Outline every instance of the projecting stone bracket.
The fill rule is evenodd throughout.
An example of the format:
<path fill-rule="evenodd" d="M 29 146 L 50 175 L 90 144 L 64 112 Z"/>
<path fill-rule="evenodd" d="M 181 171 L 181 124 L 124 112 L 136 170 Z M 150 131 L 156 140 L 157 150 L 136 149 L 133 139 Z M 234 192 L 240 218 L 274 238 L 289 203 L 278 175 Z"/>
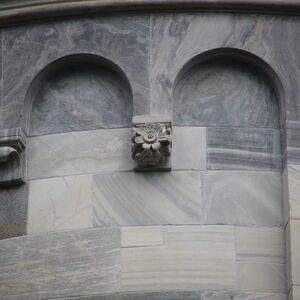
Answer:
<path fill-rule="evenodd" d="M 168 116 L 137 116 L 132 119 L 133 128 L 132 147 L 132 157 L 136 163 L 135 171 L 171 171 L 171 152 L 172 142 L 171 135 L 172 131 L 171 120 Z"/>
<path fill-rule="evenodd" d="M 8 129 L 0 130 L 0 187 L 5 187 L 7 186 L 19 184 L 24 182 L 25 164 L 25 156 L 26 138 L 24 133 L 21 128 L 14 128 L 12 129 Z"/>

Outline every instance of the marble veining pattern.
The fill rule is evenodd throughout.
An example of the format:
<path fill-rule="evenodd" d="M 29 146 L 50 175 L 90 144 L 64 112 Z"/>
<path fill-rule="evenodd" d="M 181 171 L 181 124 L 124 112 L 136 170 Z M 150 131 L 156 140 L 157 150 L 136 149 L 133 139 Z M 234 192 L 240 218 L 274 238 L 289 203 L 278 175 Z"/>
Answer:
<path fill-rule="evenodd" d="M 89 56 L 78 55 L 78 59 L 85 57 L 87 62 L 82 61 L 79 65 L 75 57 L 73 62 L 75 65 L 62 65 L 58 70 L 54 71 L 40 81 L 38 87 L 34 86 L 34 90 L 27 100 L 32 102 L 32 106 L 28 131 L 30 135 L 39 135 L 80 130 L 87 130 L 103 128 L 111 128 L 130 127 L 133 110 L 133 105 L 132 101 L 131 88 L 119 72 L 113 70 L 109 67 L 98 66 L 89 61 Z"/>
<path fill-rule="evenodd" d="M 281 226 L 283 222 L 281 179 L 281 173 L 230 171 L 207 171 L 203 178 L 204 216 L 204 222 L 207 224 L 233 224 L 249 226 Z"/>
<path fill-rule="evenodd" d="M 139 247 L 129 248 L 122 248 L 121 287 L 122 291 L 165 290 L 172 289 L 179 290 L 208 289 L 213 288 L 218 290 L 227 289 L 234 289 L 236 280 L 235 278 L 234 247 L 234 228 L 231 226 L 169 226 L 163 228 L 164 236 L 164 245 L 160 246 Z"/>
<path fill-rule="evenodd" d="M 93 195 L 93 222 L 94 226 L 118 226 L 147 225 L 178 224 L 200 224 L 202 216 L 202 199 L 201 176 L 200 172 L 186 172 L 185 171 L 168 173 L 164 172 L 156 173 L 132 173 L 125 172 L 105 173 L 101 173 L 94 176 Z"/>
<path fill-rule="evenodd" d="M 81 53 L 88 53 L 102 56 L 114 62 L 126 73 L 132 86 L 133 95 L 136 102 L 134 109 L 134 114 L 144 114 L 148 112 L 149 86 L 149 75 L 148 71 L 149 57 L 149 16 L 142 16 L 132 15 L 130 16 L 110 16 L 87 19 L 52 22 L 14 27 L 3 30 L 3 74 L 3 88 L 2 109 L 3 113 L 2 126 L 6 127 L 19 127 L 22 121 L 23 101 L 30 82 L 40 70 L 53 61 L 66 55 Z"/>
<path fill-rule="evenodd" d="M 299 120 L 300 106 L 298 102 L 299 86 L 296 79 L 300 77 L 300 60 L 294 49 L 299 48 L 300 39 L 298 30 L 294 30 L 299 26 L 299 18 L 288 16 L 273 16 L 230 14 L 183 13 L 179 14 L 174 13 L 162 14 L 152 14 L 152 46 L 151 79 L 152 95 L 151 112 L 155 114 L 172 112 L 172 105 L 173 91 L 175 79 L 183 65 L 195 56 L 206 51 L 218 48 L 234 48 L 243 50 L 255 55 L 267 62 L 280 78 L 284 91 L 284 99 L 285 105 L 281 107 L 286 110 L 287 120 Z M 251 108 L 251 102 L 249 98 L 248 106 L 240 107 L 235 116 L 252 111 L 253 108 L 259 113 L 255 106 L 263 104 L 253 100 Z M 224 88 L 226 94 L 234 91 Z M 285 112 L 281 111 L 281 118 L 283 121 Z M 197 102 L 189 104 L 196 108 Z M 177 107 L 179 112 L 185 107 Z M 247 98 L 247 95 L 242 93 L 242 97 Z M 265 106 L 260 109 L 268 111 Z M 275 83 L 280 91 L 281 86 Z M 209 93 L 211 86 L 206 89 Z M 266 95 L 262 88 L 262 95 Z M 271 94 L 269 100 L 273 102 Z M 234 87 L 231 83 L 227 86 Z M 261 121 L 265 122 L 262 115 Z M 238 79 L 232 78 L 233 82 Z M 287 49 L 286 45 L 291 45 Z M 219 81 L 219 85 L 224 83 Z M 251 93 L 259 90 L 255 89 Z"/>
<path fill-rule="evenodd" d="M 178 78 L 173 90 L 173 116 L 175 125 L 210 126 L 228 126 L 249 127 L 278 128 L 279 119 L 278 116 L 278 101 L 272 86 L 268 85 L 268 80 L 262 75 L 260 70 L 241 61 L 237 61 L 230 57 L 214 58 L 206 62 L 196 64 Z"/>
<path fill-rule="evenodd" d="M 32 300 L 41 299 L 46 299 L 50 297 L 61 296 L 81 295 L 83 291 L 88 294 L 116 292 L 120 262 L 120 234 L 118 229 L 83 229 L 81 230 L 41 235 L 37 235 L 0 241 L 0 298 L 4 300 L 13 299 L 20 300 L 28 299 Z"/>
<path fill-rule="evenodd" d="M 133 162 L 130 156 L 131 142 L 131 129 L 99 129 L 101 130 L 75 132 L 49 135 L 29 138 L 28 145 L 28 179 L 36 179 L 61 176 L 108 171 L 124 171 L 133 169 Z"/>
<path fill-rule="evenodd" d="M 207 128 L 207 161 L 208 169 L 218 169 L 255 170 L 259 171 L 270 170 L 282 170 L 282 165 L 281 134 L 279 130 L 269 129 L 243 128 Z"/>

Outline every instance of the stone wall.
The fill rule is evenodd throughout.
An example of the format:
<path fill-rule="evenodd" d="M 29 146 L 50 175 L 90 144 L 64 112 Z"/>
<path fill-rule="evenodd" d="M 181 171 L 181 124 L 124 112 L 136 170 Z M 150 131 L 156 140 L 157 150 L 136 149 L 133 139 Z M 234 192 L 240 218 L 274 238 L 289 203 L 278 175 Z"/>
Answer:
<path fill-rule="evenodd" d="M 112 16 L 103 16 L 30 24 L 1 29 L 1 129 L 22 127 L 27 135 L 25 184 L 0 190 L 0 299 L 173 299 L 271 300 L 296 299 L 300 283 L 299 248 L 299 134 L 300 122 L 299 87 L 300 58 L 297 52 L 300 46 L 299 17 L 236 14 L 186 13 L 143 13 Z M 173 126 L 172 172 L 135 173 L 131 156 L 131 117 L 143 114 L 153 115 L 166 114 L 172 116 Z"/>

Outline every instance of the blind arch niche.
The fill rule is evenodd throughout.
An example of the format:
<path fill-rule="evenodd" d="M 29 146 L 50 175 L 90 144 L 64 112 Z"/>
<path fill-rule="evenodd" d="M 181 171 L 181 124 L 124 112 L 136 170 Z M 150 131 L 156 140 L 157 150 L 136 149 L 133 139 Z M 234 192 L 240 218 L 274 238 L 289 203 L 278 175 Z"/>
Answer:
<path fill-rule="evenodd" d="M 188 126 L 199 126 L 242 127 L 269 128 L 280 128 L 284 122 L 283 93 L 283 89 L 279 78 L 270 66 L 260 58 L 246 51 L 232 48 L 218 48 L 203 53 L 193 58 L 185 64 L 179 73 L 175 81 L 173 92 L 173 119 L 175 125 Z"/>
<path fill-rule="evenodd" d="M 26 95 L 26 110 L 25 112 L 27 133 L 31 136 L 85 130 L 89 130 L 103 128 L 112 128 L 129 127 L 131 122 L 133 108 L 132 93 L 130 84 L 125 74 L 117 65 L 110 61 L 99 56 L 88 54 L 76 54 L 61 58 L 53 62 L 40 71 L 31 84 Z"/>

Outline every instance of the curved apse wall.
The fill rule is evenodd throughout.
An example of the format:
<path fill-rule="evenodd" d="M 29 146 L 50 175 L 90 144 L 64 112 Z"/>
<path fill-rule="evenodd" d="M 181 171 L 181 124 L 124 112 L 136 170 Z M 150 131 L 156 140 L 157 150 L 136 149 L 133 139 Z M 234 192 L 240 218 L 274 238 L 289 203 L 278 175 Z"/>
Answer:
<path fill-rule="evenodd" d="M 248 61 L 243 56 L 247 57 L 247 52 L 233 49 L 219 49 L 202 54 L 196 57 L 186 64 L 178 76 L 176 81 L 173 95 L 174 101 L 173 118 L 176 125 L 216 126 L 233 127 L 280 128 L 279 121 L 279 102 L 278 95 L 280 88 L 273 85 L 268 77 L 267 71 L 262 68 Z"/>
<path fill-rule="evenodd" d="M 131 121 L 132 115 L 132 97 L 130 85 L 124 73 L 117 66 L 110 62 L 94 55 L 80 54 L 65 57 L 60 59 L 49 65 L 40 72 L 34 80 L 26 96 L 29 109 L 26 114 L 28 119 L 27 123 L 27 127 L 29 135 L 37 135 L 104 128 L 113 128 L 128 127 Z"/>

